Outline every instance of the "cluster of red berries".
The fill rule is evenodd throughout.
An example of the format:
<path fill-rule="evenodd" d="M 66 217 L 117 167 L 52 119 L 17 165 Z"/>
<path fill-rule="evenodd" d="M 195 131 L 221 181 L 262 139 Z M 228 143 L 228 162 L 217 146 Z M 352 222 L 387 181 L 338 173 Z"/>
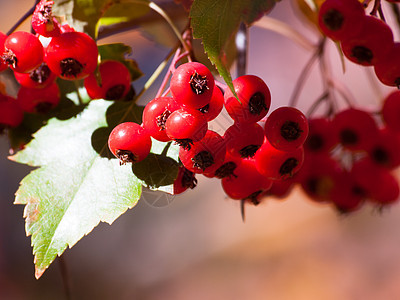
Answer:
<path fill-rule="evenodd" d="M 71 80 L 84 79 L 84 84 L 89 96 L 93 99 L 99 98 L 113 100 L 122 99 L 130 90 L 131 78 L 129 69 L 121 62 L 114 60 L 103 60 L 99 66 L 99 77 L 94 73 L 98 63 L 98 49 L 95 40 L 85 33 L 76 31 L 67 24 L 60 25 L 57 19 L 52 13 L 52 7 L 55 1 L 42 0 L 37 4 L 31 20 L 31 25 L 36 34 L 22 31 L 16 31 L 7 36 L 0 32 L 0 72 L 9 68 L 13 71 L 16 81 L 21 85 L 16 98 L 6 95 L 1 95 L 0 104 L 3 108 L 0 112 L 0 126 L 5 127 L 16 127 L 22 122 L 24 113 L 44 113 L 56 107 L 60 101 L 60 92 L 56 79 Z"/>
<path fill-rule="evenodd" d="M 328 37 L 340 43 L 343 54 L 352 62 L 365 66 L 373 66 L 377 77 L 384 84 L 390 86 L 400 86 L 400 43 L 394 41 L 392 30 L 388 24 L 373 15 L 367 15 L 362 4 L 357 0 L 327 0 L 321 6 L 319 12 L 319 26 L 322 32 Z"/>
<path fill-rule="evenodd" d="M 158 97 L 152 100 L 144 108 L 141 125 L 131 122 L 121 123 L 114 128 L 109 137 L 109 148 L 122 164 L 129 162 L 135 163 L 144 159 L 150 151 L 152 138 L 164 142 L 173 141 L 180 146 L 179 158 L 182 165 L 174 185 L 174 193 L 177 194 L 196 185 L 196 173 L 220 179 L 225 193 L 232 199 L 248 200 L 257 204 L 263 195 L 270 189 L 274 182 L 283 181 L 293 176 L 300 168 L 304 159 L 303 145 L 308 133 L 308 121 L 300 111 L 291 107 L 282 107 L 275 110 L 266 118 L 271 102 L 271 95 L 268 87 L 262 79 L 253 75 L 245 75 L 233 80 L 234 93 L 227 87 L 224 92 L 217 86 L 211 73 L 207 67 L 197 62 L 190 62 L 181 65 L 173 72 L 170 83 L 171 96 Z M 224 106 L 234 123 L 221 135 L 209 128 L 208 123 L 220 114 Z"/>

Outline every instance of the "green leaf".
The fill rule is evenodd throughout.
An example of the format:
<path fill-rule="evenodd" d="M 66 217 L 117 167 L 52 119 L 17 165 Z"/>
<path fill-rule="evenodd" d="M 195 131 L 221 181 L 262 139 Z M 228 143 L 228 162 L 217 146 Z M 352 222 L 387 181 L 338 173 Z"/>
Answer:
<path fill-rule="evenodd" d="M 147 13 L 149 9 L 147 4 L 150 1 L 142 0 L 131 1 L 127 0 L 54 0 L 53 13 L 57 16 L 64 17 L 70 26 L 76 29 L 75 30 L 85 32 L 97 40 L 98 28 L 102 25 L 110 25 L 133 19 L 143 15 Z"/>
<path fill-rule="evenodd" d="M 136 204 L 141 194 L 141 181 L 133 173 L 130 165 L 120 166 L 118 160 L 106 158 L 104 154 L 107 146 L 103 145 L 102 152 L 98 153 L 92 145 L 92 134 L 98 127 L 107 126 L 106 111 L 112 106 L 112 102 L 101 100 L 91 102 L 87 108 L 75 118 L 64 121 L 53 118 L 34 135 L 34 139 L 24 149 L 9 159 L 38 167 L 23 179 L 16 194 L 15 204 L 25 204 L 26 233 L 32 236 L 32 243 L 36 270 L 35 274 L 38 279 L 57 256 L 62 254 L 67 247 L 71 247 L 94 228 L 100 221 L 110 223 L 127 210 Z M 131 116 L 136 109 L 132 109 L 132 113 L 126 115 Z"/>
<path fill-rule="evenodd" d="M 142 71 L 140 70 L 136 61 L 131 59 L 126 58 L 132 53 L 132 48 L 126 44 L 120 43 L 116 43 L 112 44 L 99 45 L 98 47 L 101 60 L 107 60 L 105 59 L 116 60 L 121 62 L 130 70 L 132 81 L 137 79 L 143 75 Z"/>
<path fill-rule="evenodd" d="M 238 28 L 240 23 L 244 22 L 249 26 L 264 13 L 272 9 L 278 0 L 221 0 L 217 1 L 211 0 L 194 0 L 190 11 L 191 23 L 194 38 L 202 39 L 204 46 L 210 60 L 217 68 L 219 73 L 233 92 L 232 78 L 227 67 L 226 52 L 226 47 L 230 39 L 232 39 Z"/>

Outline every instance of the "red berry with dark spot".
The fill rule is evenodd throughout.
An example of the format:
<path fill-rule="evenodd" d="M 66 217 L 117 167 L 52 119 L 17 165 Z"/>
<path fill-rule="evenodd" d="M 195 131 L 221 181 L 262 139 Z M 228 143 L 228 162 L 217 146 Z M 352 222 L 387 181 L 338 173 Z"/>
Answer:
<path fill-rule="evenodd" d="M 60 101 L 60 91 L 58 86 L 54 81 L 52 84 L 46 87 L 40 89 L 34 88 L 29 88 L 21 86 L 18 92 L 17 98 L 17 102 L 23 111 L 31 113 L 36 113 L 34 112 L 42 113 L 46 113 L 57 106 Z"/>
<path fill-rule="evenodd" d="M 331 121 L 326 118 L 313 118 L 308 120 L 309 126 L 309 131 L 308 136 L 304 144 L 304 150 L 311 152 L 329 152 L 337 145 L 339 141 Z"/>
<path fill-rule="evenodd" d="M 18 81 L 20 85 L 25 87 L 32 88 L 43 88 L 50 85 L 56 80 L 57 76 L 50 70 L 45 62 L 40 65 L 40 66 L 28 73 L 24 73 L 14 72 L 15 79 Z"/>
<path fill-rule="evenodd" d="M 204 115 L 206 117 L 207 121 L 211 121 L 217 117 L 219 115 L 223 108 L 224 102 L 224 96 L 220 88 L 216 87 L 215 87 L 213 91 L 212 97 L 210 101 L 210 102 L 203 107 L 199 109 Z"/>
<path fill-rule="evenodd" d="M 57 19 L 53 16 L 52 11 L 52 6 L 54 5 L 54 1 L 45 0 L 41 0 L 36 6 L 32 16 L 31 23 L 33 29 L 36 33 L 46 37 L 52 37 L 57 36 L 61 34 L 60 25 Z"/>

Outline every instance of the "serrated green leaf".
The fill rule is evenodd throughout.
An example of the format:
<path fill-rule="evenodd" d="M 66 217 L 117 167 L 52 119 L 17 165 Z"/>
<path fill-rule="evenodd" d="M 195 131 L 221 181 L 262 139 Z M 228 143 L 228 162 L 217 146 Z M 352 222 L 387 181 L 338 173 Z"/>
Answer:
<path fill-rule="evenodd" d="M 132 174 L 131 165 L 120 166 L 118 160 L 105 157 L 101 155 L 92 146 L 92 134 L 98 127 L 107 126 L 106 110 L 111 106 L 112 102 L 101 100 L 91 102 L 83 112 L 72 119 L 64 121 L 52 119 L 34 135 L 34 139 L 21 151 L 10 158 L 15 161 L 33 166 L 39 167 L 23 179 L 16 194 L 15 204 L 25 204 L 26 233 L 32 236 L 33 253 L 35 257 L 36 277 L 39 278 L 57 256 L 62 254 L 67 247 L 71 247 L 94 228 L 101 221 L 111 223 L 124 212 L 135 205 L 141 194 L 141 182 Z"/>
<path fill-rule="evenodd" d="M 278 0 L 221 0 L 217 1 L 211 0 L 194 0 L 190 11 L 191 23 L 194 38 L 202 39 L 203 44 L 211 62 L 215 65 L 219 73 L 233 92 L 232 78 L 227 67 L 225 48 L 228 42 L 235 34 L 241 22 L 244 22 L 249 25 L 266 12 L 273 8 L 273 7 Z"/>
<path fill-rule="evenodd" d="M 98 46 L 100 56 L 102 61 L 107 59 L 120 61 L 122 63 L 130 70 L 131 76 L 132 81 L 136 80 L 143 75 L 143 74 L 135 60 L 129 59 L 126 57 L 132 53 L 132 48 L 126 44 L 120 43 L 115 43 L 113 44 L 107 44 Z"/>

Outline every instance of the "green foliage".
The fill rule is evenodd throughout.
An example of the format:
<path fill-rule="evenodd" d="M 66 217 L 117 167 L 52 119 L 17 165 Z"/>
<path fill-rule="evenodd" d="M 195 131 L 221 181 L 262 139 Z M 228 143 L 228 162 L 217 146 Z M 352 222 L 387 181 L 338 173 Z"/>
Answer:
<path fill-rule="evenodd" d="M 229 71 L 227 67 L 226 51 L 226 47 L 228 43 L 234 36 L 241 22 L 245 22 L 248 25 L 250 25 L 265 12 L 273 8 L 277 0 L 221 0 L 217 1 L 211 0 L 194 0 L 190 11 L 191 23 L 194 37 L 202 40 L 205 49 L 211 62 L 217 67 L 219 73 L 231 89 L 233 91 L 232 79 Z"/>

